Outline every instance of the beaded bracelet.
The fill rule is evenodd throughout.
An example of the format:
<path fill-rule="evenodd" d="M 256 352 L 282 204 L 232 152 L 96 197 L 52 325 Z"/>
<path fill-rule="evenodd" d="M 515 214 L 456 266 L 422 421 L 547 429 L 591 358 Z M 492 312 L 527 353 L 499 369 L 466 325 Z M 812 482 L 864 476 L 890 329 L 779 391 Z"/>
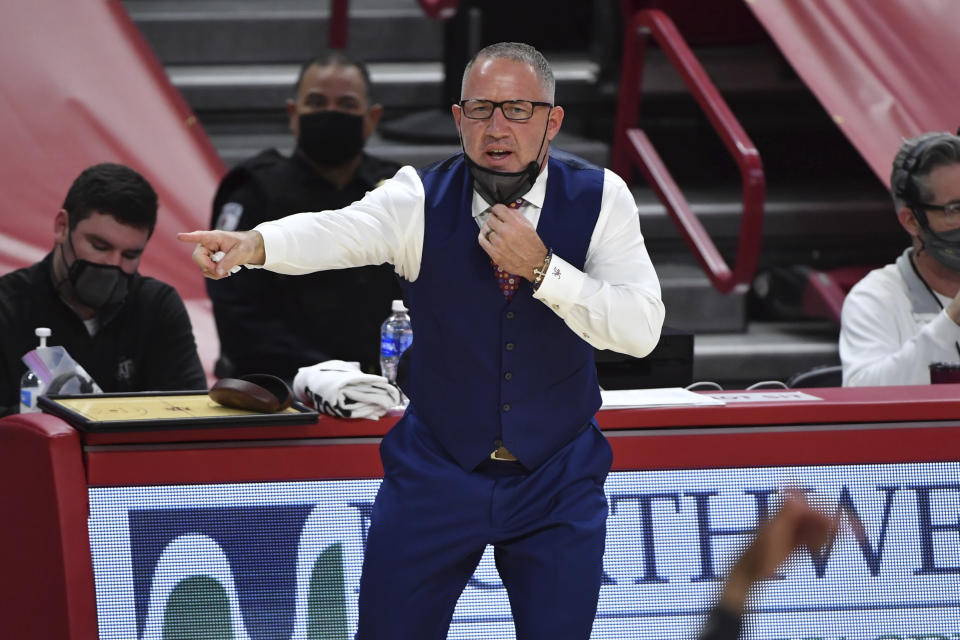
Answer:
<path fill-rule="evenodd" d="M 537 291 L 541 283 L 548 272 L 548 267 L 553 255 L 552 249 L 548 248 L 547 254 L 542 265 L 539 269 L 534 268 L 535 279 L 533 282 L 533 291 Z"/>

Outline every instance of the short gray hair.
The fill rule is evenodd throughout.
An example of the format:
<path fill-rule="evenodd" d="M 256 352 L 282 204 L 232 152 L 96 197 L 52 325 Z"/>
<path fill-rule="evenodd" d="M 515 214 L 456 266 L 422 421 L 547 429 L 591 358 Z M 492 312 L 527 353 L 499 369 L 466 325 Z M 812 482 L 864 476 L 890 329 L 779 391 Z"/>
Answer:
<path fill-rule="evenodd" d="M 475 62 L 480 59 L 506 59 L 530 65 L 534 70 L 551 103 L 554 101 L 555 91 L 555 79 L 551 68 L 545 57 L 536 49 L 528 44 L 515 42 L 502 42 L 487 46 L 477 52 L 467 64 L 464 70 L 461 87 L 461 98 L 464 98 L 463 93 L 467 78 Z"/>
<path fill-rule="evenodd" d="M 928 132 L 904 141 L 894 159 L 890 182 L 894 203 L 897 209 L 921 202 L 929 202 L 935 197 L 928 184 L 927 177 L 934 168 L 960 163 L 960 137 L 946 132 Z"/>

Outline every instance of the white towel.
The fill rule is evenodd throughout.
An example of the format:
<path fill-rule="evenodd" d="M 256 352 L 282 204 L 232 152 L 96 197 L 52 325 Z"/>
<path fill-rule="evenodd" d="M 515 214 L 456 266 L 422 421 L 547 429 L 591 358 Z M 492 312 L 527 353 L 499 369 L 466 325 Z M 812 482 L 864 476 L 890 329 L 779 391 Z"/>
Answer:
<path fill-rule="evenodd" d="M 299 400 L 323 413 L 337 417 L 379 419 L 391 409 L 401 404 L 402 395 L 399 389 L 385 378 L 381 376 L 362 373 L 358 363 L 338 360 L 329 360 L 307 367 L 300 368 L 294 379 L 294 393 Z"/>

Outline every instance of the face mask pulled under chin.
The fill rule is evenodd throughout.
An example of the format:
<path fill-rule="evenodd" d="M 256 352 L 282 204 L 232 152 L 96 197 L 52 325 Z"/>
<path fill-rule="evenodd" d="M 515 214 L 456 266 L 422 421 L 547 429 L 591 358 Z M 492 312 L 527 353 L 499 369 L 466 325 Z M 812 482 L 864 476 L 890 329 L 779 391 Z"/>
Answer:
<path fill-rule="evenodd" d="M 79 302 L 95 310 L 99 310 L 117 306 L 123 303 L 127 295 L 132 276 L 123 271 L 119 266 L 97 264 L 78 258 L 69 266 L 68 279 Z"/>
<path fill-rule="evenodd" d="M 923 249 L 944 266 L 956 272 L 960 272 L 960 228 L 942 232 L 934 232 L 926 225 L 922 225 L 920 235 Z"/>
<path fill-rule="evenodd" d="M 336 166 L 345 163 L 362 151 L 364 145 L 363 128 L 364 116 L 330 110 L 299 115 L 298 149 L 310 159 L 323 166 Z"/>
<path fill-rule="evenodd" d="M 524 170 L 517 172 L 508 172 L 498 171 L 483 167 L 475 163 L 464 151 L 464 156 L 470 173 L 474 181 L 474 188 L 489 205 L 500 204 L 508 205 L 524 195 L 532 188 L 540 171 L 540 167 L 537 162 L 531 161 Z"/>
<path fill-rule="evenodd" d="M 539 159 L 544 152 L 544 147 L 549 126 L 549 119 L 545 126 L 536 161 L 532 161 L 522 170 L 518 172 L 510 172 L 498 171 L 481 166 L 471 159 L 466 152 L 461 136 L 461 147 L 469 171 L 474 182 L 474 188 L 489 205 L 501 204 L 508 205 L 525 195 L 533 186 L 542 168 L 542 163 Z"/>

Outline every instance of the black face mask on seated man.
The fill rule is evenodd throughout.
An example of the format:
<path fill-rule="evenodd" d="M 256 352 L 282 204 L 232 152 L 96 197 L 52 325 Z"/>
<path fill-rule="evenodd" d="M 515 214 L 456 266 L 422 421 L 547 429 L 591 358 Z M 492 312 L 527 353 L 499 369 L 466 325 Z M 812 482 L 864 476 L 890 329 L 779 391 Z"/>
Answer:
<path fill-rule="evenodd" d="M 541 157 L 543 153 L 548 123 L 545 129 L 536 161 L 531 161 L 523 170 L 516 172 L 499 171 L 480 166 L 466 153 L 461 137 L 461 145 L 469 172 L 474 181 L 474 188 L 489 205 L 502 204 L 508 205 L 524 195 L 532 188 L 541 170 L 543 163 Z"/>
<path fill-rule="evenodd" d="M 112 265 L 97 264 L 77 257 L 73 247 L 72 238 L 68 237 L 68 241 L 75 258 L 71 265 L 67 265 L 63 249 L 60 256 L 67 269 L 67 278 L 78 301 L 86 306 L 96 310 L 119 306 L 123 303 L 127 295 L 132 275 L 125 272 L 118 266 Z M 62 282 L 56 286 L 62 286 Z"/>
<path fill-rule="evenodd" d="M 299 125 L 298 148 L 311 160 L 323 166 L 336 166 L 346 162 L 358 154 L 364 146 L 363 127 L 363 116 L 331 110 L 299 115 Z"/>

